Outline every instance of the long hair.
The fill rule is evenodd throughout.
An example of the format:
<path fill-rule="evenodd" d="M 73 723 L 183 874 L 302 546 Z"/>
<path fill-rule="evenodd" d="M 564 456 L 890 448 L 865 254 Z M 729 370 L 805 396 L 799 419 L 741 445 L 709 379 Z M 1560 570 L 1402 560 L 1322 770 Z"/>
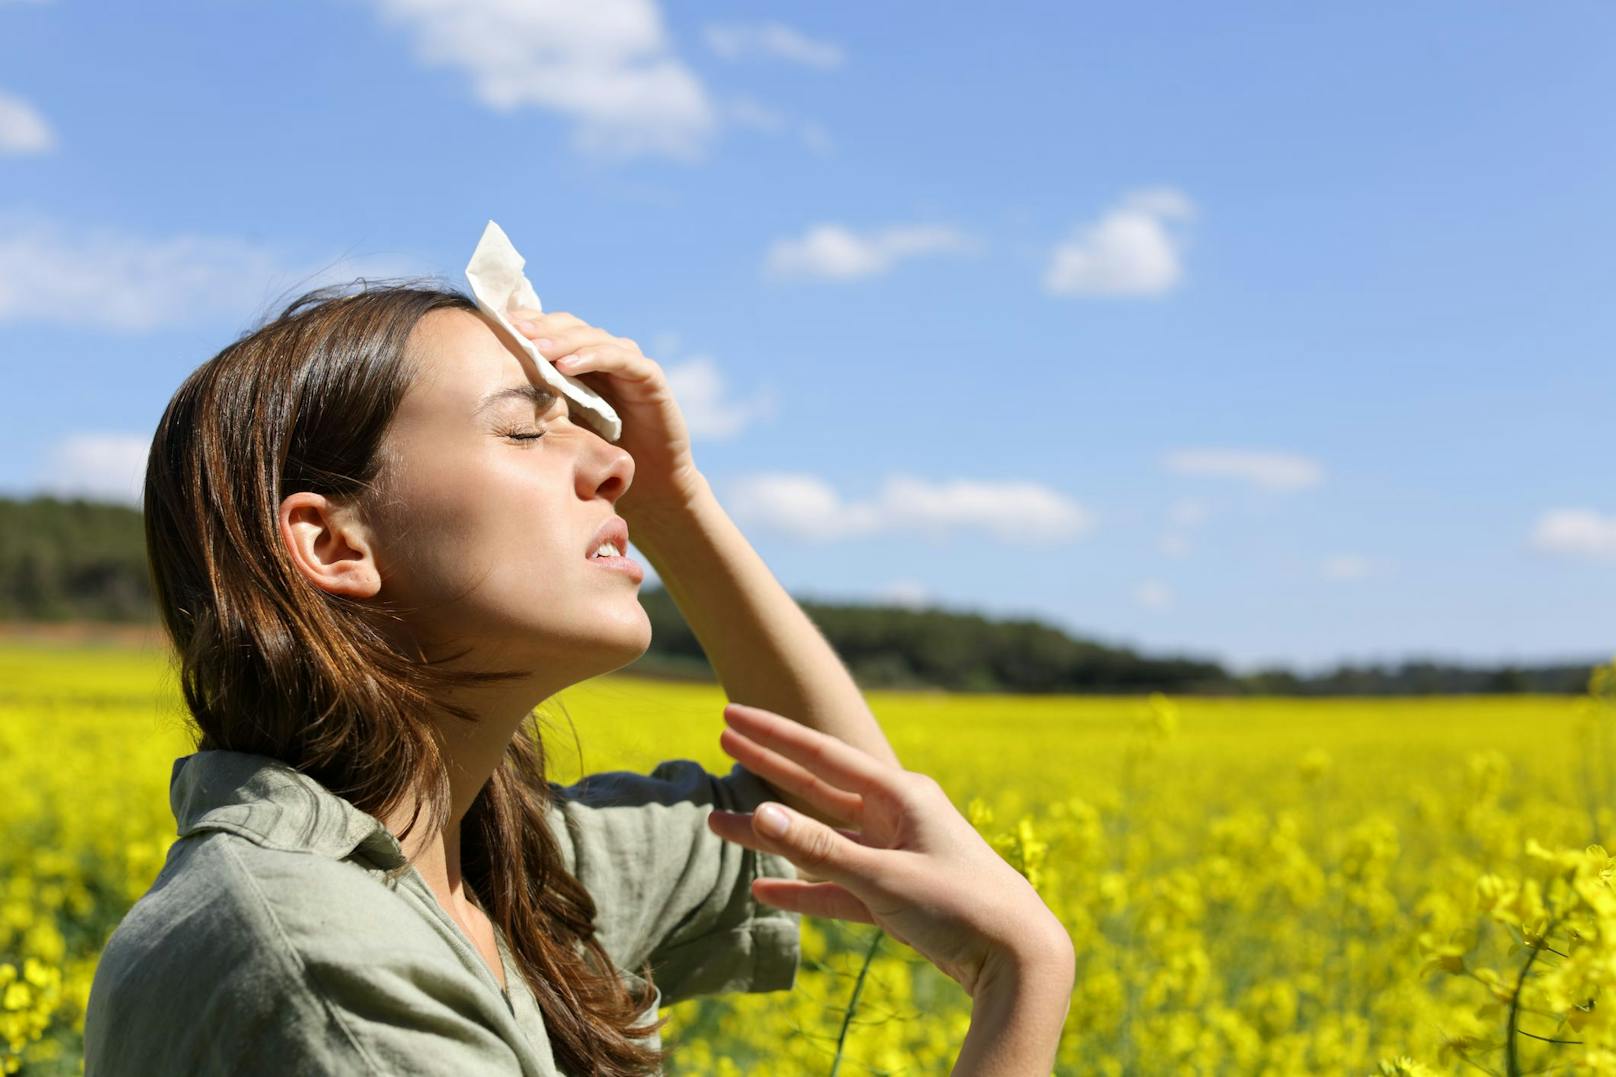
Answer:
<path fill-rule="evenodd" d="M 405 281 L 343 294 L 340 285 L 309 291 L 192 371 L 173 396 L 153 437 L 144 484 L 144 529 L 154 589 L 199 749 L 255 752 L 283 761 L 373 816 L 385 817 L 419 789 L 433 836 L 447 825 L 451 788 L 433 711 L 475 722 L 472 712 L 443 698 L 455 686 L 521 677 L 523 671 L 451 670 L 391 643 L 384 621 L 399 615 L 378 603 L 329 594 L 297 571 L 278 531 L 278 505 L 290 493 L 309 490 L 364 511 L 385 496 L 392 464 L 383 450 L 384 435 L 419 367 L 405 343 L 422 316 L 439 309 L 478 310 L 469 295 L 441 284 Z M 537 716 L 531 710 L 462 822 L 462 877 L 507 936 L 518 967 L 540 1007 L 557 1061 L 567 1072 L 625 1076 L 655 1071 L 666 1053 L 639 1041 L 666 1022 L 633 1027 L 654 996 L 648 964 L 640 997 L 631 997 L 594 933 L 595 901 L 565 866 L 558 840 L 545 821 L 552 796 Z M 405 834 L 422 814 L 418 801 Z"/>

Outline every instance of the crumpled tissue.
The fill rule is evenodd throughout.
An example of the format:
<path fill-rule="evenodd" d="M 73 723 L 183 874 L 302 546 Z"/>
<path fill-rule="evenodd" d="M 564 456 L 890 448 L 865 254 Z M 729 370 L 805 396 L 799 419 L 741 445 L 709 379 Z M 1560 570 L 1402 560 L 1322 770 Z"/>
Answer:
<path fill-rule="evenodd" d="M 490 219 L 465 271 L 472 295 L 480 310 L 498 323 L 533 361 L 544 382 L 569 400 L 595 432 L 610 442 L 616 442 L 621 435 L 621 420 L 611 404 L 578 378 L 556 370 L 529 338 L 515 328 L 510 318 L 510 312 L 521 307 L 543 311 L 538 297 L 522 270 L 526 260 L 515 250 L 506 233 Z"/>

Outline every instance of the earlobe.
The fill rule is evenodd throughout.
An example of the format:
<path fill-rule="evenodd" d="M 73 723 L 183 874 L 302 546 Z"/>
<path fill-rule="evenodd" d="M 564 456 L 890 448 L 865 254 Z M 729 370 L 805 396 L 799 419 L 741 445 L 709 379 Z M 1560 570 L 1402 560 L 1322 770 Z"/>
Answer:
<path fill-rule="evenodd" d="M 379 573 L 366 531 L 350 509 L 313 492 L 301 491 L 283 498 L 278 514 L 279 531 L 291 562 L 311 583 L 329 593 L 354 598 L 373 598 L 380 588 Z"/>

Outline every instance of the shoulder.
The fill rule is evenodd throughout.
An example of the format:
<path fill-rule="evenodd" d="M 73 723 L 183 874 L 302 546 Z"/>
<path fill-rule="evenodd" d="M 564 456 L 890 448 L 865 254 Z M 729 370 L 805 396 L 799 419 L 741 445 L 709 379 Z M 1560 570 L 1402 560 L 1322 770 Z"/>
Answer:
<path fill-rule="evenodd" d="M 212 964 L 237 966 L 244 957 L 260 958 L 256 963 L 273 965 L 280 948 L 268 944 L 277 940 L 276 924 L 258 883 L 242 858 L 250 843 L 230 834 L 215 832 L 175 842 L 155 882 L 124 916 L 103 949 L 96 976 L 109 980 L 119 977 L 138 978 L 150 986 L 194 972 L 193 965 L 207 956 Z"/>
<path fill-rule="evenodd" d="M 102 957 L 117 967 L 119 958 L 136 959 L 152 968 L 182 967 L 204 955 L 257 959 L 257 963 L 284 972 L 298 971 L 299 951 L 350 936 L 356 923 L 378 931 L 398 931 L 406 936 L 423 925 L 371 871 L 356 863 L 309 853 L 268 848 L 230 833 L 214 831 L 176 842 L 155 882 L 131 908 L 109 940 Z"/>
<path fill-rule="evenodd" d="M 234 835 L 217 832 L 176 842 L 158 878 L 122 919 L 103 949 L 92 982 L 85 1022 L 86 1072 L 108 1074 L 156 1071 L 224 1072 L 240 1066 L 240 1045 L 301 1036 L 321 1041 L 331 1058 L 364 1069 L 358 1048 L 310 990 L 296 950 L 289 943 L 263 886 L 245 860 L 260 849 Z"/>
<path fill-rule="evenodd" d="M 177 842 L 156 881 L 126 915 L 103 950 L 92 984 L 85 1029 L 86 1072 L 91 1076 L 154 1072 L 230 1073 L 285 1072 L 292 1064 L 311 1072 L 386 1072 L 403 1057 L 430 1057 L 454 1064 L 470 1060 L 496 1073 L 510 1053 L 488 1027 L 476 982 L 459 968 L 429 924 L 371 871 L 359 864 L 310 853 L 267 848 L 229 832 L 212 832 Z"/>

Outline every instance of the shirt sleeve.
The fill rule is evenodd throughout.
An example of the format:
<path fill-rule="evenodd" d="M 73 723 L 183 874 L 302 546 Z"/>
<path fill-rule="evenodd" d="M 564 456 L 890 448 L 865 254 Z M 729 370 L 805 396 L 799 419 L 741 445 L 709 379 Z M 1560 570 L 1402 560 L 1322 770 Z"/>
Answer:
<path fill-rule="evenodd" d="M 705 820 L 714 808 L 744 813 L 779 794 L 737 762 L 726 775 L 715 775 L 693 760 L 678 759 L 661 762 L 648 775 L 630 771 L 600 772 L 565 787 L 552 783 L 553 815 L 569 868 L 595 899 L 597 936 L 617 967 L 635 973 L 647 959 L 664 1007 L 703 994 L 768 991 L 792 988 L 800 961 L 800 914 L 760 903 L 749 892 L 753 878 L 798 878 L 795 866 L 783 856 L 756 851 L 713 834 Z"/>

